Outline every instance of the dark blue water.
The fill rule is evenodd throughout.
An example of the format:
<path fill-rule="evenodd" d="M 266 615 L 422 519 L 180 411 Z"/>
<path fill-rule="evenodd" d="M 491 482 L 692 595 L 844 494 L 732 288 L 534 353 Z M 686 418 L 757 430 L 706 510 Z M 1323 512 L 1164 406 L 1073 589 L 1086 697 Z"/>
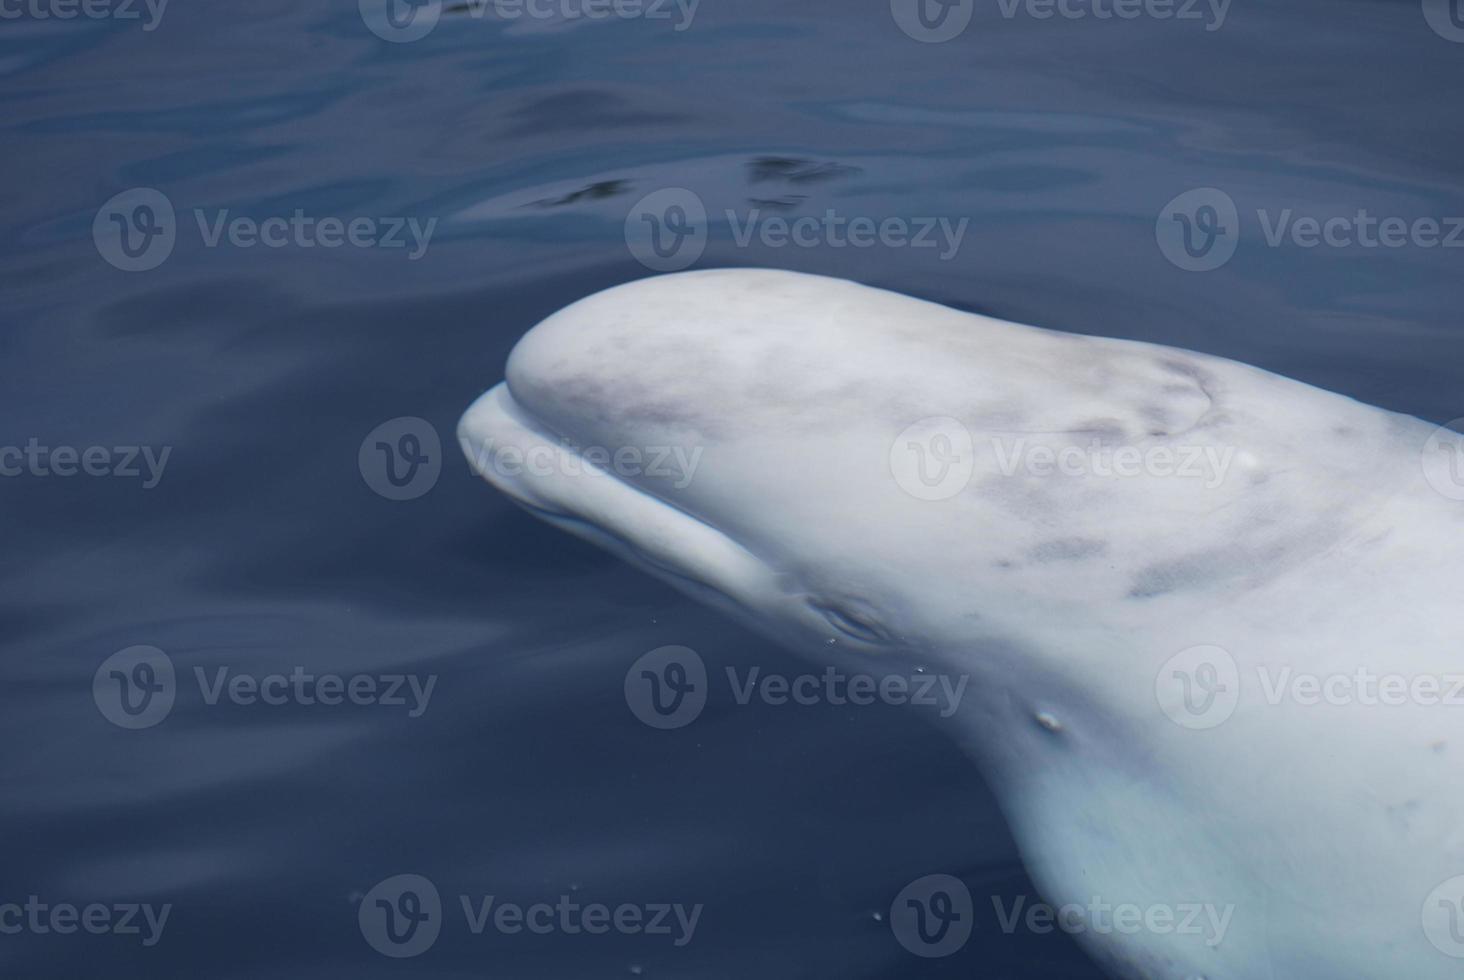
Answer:
<path fill-rule="evenodd" d="M 666 643 L 692 646 L 710 666 L 797 674 L 808 666 L 517 509 L 469 474 L 451 439 L 461 409 L 501 376 L 506 351 L 537 319 L 594 290 L 650 274 L 626 245 L 626 216 L 653 190 L 686 188 L 712 215 L 701 266 L 762 265 L 841 275 L 1014 320 L 1224 354 L 1431 420 L 1464 415 L 1461 251 L 1412 236 L 1402 246 L 1267 240 L 1279 216 L 1446 220 L 1462 214 L 1464 45 L 1449 38 L 1448 6 L 1399 0 L 1245 1 L 1191 18 L 1041 17 L 981 0 L 961 35 L 939 44 L 907 37 L 884 0 L 703 0 L 692 17 L 519 17 L 446 9 L 429 34 L 403 44 L 381 39 L 354 4 L 173 0 L 160 15 L 58 18 L 66 0 L 27 0 L 0 19 L 2 327 L 0 341 L 2 707 L 0 734 L 0 976 L 20 978 L 717 977 L 1096 977 L 1068 935 L 1001 929 L 992 906 L 1032 895 L 1008 833 L 979 777 L 921 710 L 888 706 L 738 704 L 723 686 L 688 727 L 654 731 L 627 709 L 623 681 L 635 658 Z M 726 212 L 969 221 L 958 249 L 737 243 Z M 458 897 L 499 902 L 702 906 L 694 933 L 471 930 Z M 973 939 L 945 959 L 912 956 L 890 931 L 889 903 L 914 878 L 953 874 L 975 895 Z M 412 959 L 382 955 L 357 918 L 382 880 L 421 874 L 440 892 L 440 936 Z M 1211 272 L 1184 271 L 1159 246 L 1170 200 L 1208 186 L 1235 203 L 1238 225 L 1203 225 L 1237 248 Z M 443 446 L 383 440 L 439 472 L 394 501 L 368 432 L 401 416 L 424 419 Z M 270 704 L 211 685 L 295 672 L 382 685 L 353 703 L 321 704 L 316 680 Z M 293 217 L 372 220 L 353 245 L 283 235 L 262 245 L 230 221 Z M 393 674 L 434 683 L 424 710 L 381 702 Z M 130 904 L 169 910 L 163 928 L 119 928 Z M 424 251 L 387 225 L 434 222 Z M 53 913 L 95 905 L 95 934 Z M 132 188 L 154 188 L 173 216 L 124 196 Z"/>

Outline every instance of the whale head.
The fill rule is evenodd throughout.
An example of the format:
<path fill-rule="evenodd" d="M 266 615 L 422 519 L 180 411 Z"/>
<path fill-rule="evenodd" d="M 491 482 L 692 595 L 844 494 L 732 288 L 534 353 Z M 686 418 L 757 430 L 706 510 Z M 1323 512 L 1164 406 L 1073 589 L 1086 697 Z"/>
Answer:
<path fill-rule="evenodd" d="M 1024 642 L 1060 622 L 1063 633 L 1128 629 L 1158 603 L 1210 602 L 1214 584 L 1253 577 L 1258 547 L 1293 555 L 1315 545 L 1325 521 L 1298 509 L 1284 533 L 1275 530 L 1299 492 L 1259 454 L 1227 438 L 1247 420 L 1235 388 L 1269 383 L 1263 372 L 1171 349 L 1022 327 L 837 279 L 767 270 L 713 270 L 657 277 L 612 288 L 570 305 L 533 328 L 512 350 L 504 382 L 484 394 L 462 418 L 458 435 L 471 464 L 491 483 L 549 522 L 584 537 L 799 648 L 836 646 L 863 654 L 913 654 Z M 1291 423 L 1298 442 L 1337 419 L 1298 409 Z M 1173 527 L 1188 517 L 1186 544 L 1176 555 Z"/>

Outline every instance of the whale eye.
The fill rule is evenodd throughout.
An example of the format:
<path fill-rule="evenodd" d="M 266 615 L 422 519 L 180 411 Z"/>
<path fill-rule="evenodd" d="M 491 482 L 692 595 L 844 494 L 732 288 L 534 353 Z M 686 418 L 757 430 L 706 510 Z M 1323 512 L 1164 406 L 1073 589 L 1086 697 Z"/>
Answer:
<path fill-rule="evenodd" d="M 810 600 L 810 606 L 822 615 L 835 629 L 849 637 L 871 644 L 881 644 L 888 641 L 888 636 L 873 615 L 850 604 L 816 600 Z"/>

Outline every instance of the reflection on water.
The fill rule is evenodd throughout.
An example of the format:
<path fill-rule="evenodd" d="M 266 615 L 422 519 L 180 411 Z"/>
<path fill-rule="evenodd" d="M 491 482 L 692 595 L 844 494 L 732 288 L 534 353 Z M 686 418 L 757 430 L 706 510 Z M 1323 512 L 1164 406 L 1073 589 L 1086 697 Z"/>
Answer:
<path fill-rule="evenodd" d="M 501 374 L 506 351 L 537 320 L 587 293 L 646 274 L 625 244 L 626 218 L 638 200 L 665 187 L 688 190 L 708 213 L 700 266 L 765 265 L 842 275 L 1029 323 L 1164 342 L 1237 358 L 1438 421 L 1462 415 L 1459 254 L 1448 248 L 1309 248 L 1266 242 L 1258 214 L 1459 215 L 1460 116 L 1446 110 L 1464 59 L 1409 3 L 1236 5 L 1219 31 L 1160 21 L 1037 20 L 981 10 L 960 38 L 917 44 L 881 4 L 702 2 L 691 20 L 480 17 L 456 4 L 420 40 L 398 44 L 372 33 L 353 4 L 167 5 L 151 31 L 125 19 L 8 19 L 0 45 L 5 107 L 5 444 L 86 450 L 171 452 L 160 481 L 34 472 L 0 480 L 6 522 L 3 876 L 0 901 L 172 907 L 155 945 L 114 933 L 0 935 L 4 975 L 145 977 L 616 976 L 1096 977 L 1067 936 L 1002 931 L 989 909 L 1032 890 L 982 782 L 927 716 L 890 707 L 740 705 L 724 692 L 686 729 L 653 731 L 626 709 L 623 677 L 636 658 L 667 643 L 692 646 L 711 667 L 798 674 L 800 662 L 527 515 L 473 479 L 453 448 L 456 416 Z M 689 943 L 648 933 L 473 932 L 459 899 L 704 906 Z M 967 221 L 958 250 L 737 242 L 752 213 L 819 217 Z M 895 894 L 933 873 L 958 876 L 975 899 L 973 938 L 946 959 L 912 957 L 886 921 Z M 1155 245 L 1155 218 L 1177 194 L 1219 187 L 1238 205 L 1239 248 L 1213 273 L 1182 272 Z M 123 272 L 98 253 L 91 230 L 103 201 L 136 186 L 159 190 L 176 215 L 171 253 L 148 271 Z M 443 906 L 439 935 L 407 963 L 377 953 L 357 922 L 372 888 L 401 873 L 430 879 Z M 419 419 L 441 443 L 436 478 L 397 500 L 363 480 L 366 435 L 400 419 Z M 137 645 L 165 653 L 174 676 L 167 715 L 138 729 L 110 723 L 95 699 L 125 689 L 138 713 L 166 674 L 102 663 Z M 438 222 L 424 252 L 351 242 L 351 220 Z M 328 703 L 292 692 L 294 675 L 369 679 L 375 693 Z M 418 428 L 383 435 L 405 488 L 428 453 Z M 392 677 L 435 683 L 422 712 L 385 697 Z M 291 230 L 297 211 L 316 223 L 311 245 Z M 334 246 L 317 237 L 327 217 L 342 224 Z"/>

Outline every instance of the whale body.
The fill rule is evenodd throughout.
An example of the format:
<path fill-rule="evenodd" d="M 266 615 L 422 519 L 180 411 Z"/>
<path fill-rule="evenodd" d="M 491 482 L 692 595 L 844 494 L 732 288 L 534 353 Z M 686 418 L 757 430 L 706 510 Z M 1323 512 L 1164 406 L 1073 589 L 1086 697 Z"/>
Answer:
<path fill-rule="evenodd" d="M 641 280 L 582 299 L 535 326 L 511 352 L 505 376 L 463 415 L 458 434 L 471 463 L 492 484 L 548 522 L 593 541 L 815 660 L 855 670 L 918 669 L 971 679 L 951 731 L 988 777 L 1038 889 L 1052 906 L 1133 906 L 1152 915 L 1136 928 L 1076 929 L 1087 952 L 1112 975 L 1135 980 L 1382 980 L 1460 977 L 1464 964 L 1464 687 L 1464 504 L 1441 483 L 1464 452 L 1455 433 L 1235 362 L 1153 344 L 1068 334 L 991 319 L 843 280 L 766 270 L 707 270 Z M 1187 909 L 1202 908 L 1225 928 L 1183 927 Z"/>

